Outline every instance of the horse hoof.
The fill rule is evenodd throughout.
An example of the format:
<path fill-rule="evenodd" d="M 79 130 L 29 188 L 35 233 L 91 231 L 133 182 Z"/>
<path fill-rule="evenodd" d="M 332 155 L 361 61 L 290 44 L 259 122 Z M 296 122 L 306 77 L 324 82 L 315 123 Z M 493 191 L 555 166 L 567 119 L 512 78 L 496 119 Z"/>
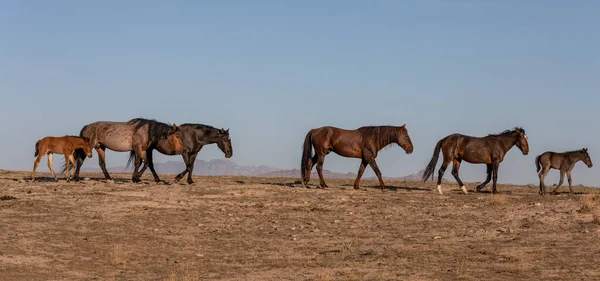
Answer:
<path fill-rule="evenodd" d="M 189 186 L 190 185 L 192 185 L 196 182 L 192 181 L 188 181 Z"/>

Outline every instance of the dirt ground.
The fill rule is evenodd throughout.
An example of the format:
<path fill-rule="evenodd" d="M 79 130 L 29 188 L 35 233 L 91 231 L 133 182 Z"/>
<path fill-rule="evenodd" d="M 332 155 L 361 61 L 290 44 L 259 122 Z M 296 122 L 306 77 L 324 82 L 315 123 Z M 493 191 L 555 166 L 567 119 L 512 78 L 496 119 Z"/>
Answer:
<path fill-rule="evenodd" d="M 361 190 L 352 190 L 352 180 L 328 180 L 329 189 L 305 189 L 293 179 L 234 177 L 195 177 L 196 184 L 154 184 L 147 174 L 142 184 L 132 184 L 126 174 L 115 174 L 116 183 L 106 183 L 99 174 L 84 174 L 88 179 L 78 183 L 51 182 L 46 173 L 40 182 L 31 182 L 27 172 L 0 171 L 0 279 L 5 280 L 541 280 L 600 280 L 600 197 L 597 189 L 577 186 L 572 199 L 564 188 L 561 194 L 542 197 L 538 195 L 536 186 L 499 186 L 500 196 L 487 193 L 462 194 L 455 183 L 444 184 L 445 195 L 441 196 L 434 192 L 432 183 L 412 182 L 386 182 L 388 189 L 383 192 L 376 188 L 376 182 L 364 181 Z M 162 175 L 163 179 L 173 182 L 173 175 Z M 472 191 L 475 183 L 466 185 Z"/>

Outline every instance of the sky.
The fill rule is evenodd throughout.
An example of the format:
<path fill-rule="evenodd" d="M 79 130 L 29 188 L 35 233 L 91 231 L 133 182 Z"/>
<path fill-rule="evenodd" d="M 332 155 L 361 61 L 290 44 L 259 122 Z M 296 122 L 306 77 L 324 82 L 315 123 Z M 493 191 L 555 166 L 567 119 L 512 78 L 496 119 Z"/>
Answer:
<path fill-rule="evenodd" d="M 35 141 L 46 136 L 77 135 L 83 126 L 94 121 L 125 121 L 139 116 L 169 123 L 199 123 L 230 129 L 234 153 L 231 159 L 241 165 L 264 165 L 282 168 L 299 168 L 302 142 L 308 130 L 327 125 L 350 129 L 368 125 L 406 125 L 414 146 L 414 154 L 406 155 L 398 145 L 381 151 L 376 159 L 384 176 L 400 176 L 418 172 L 426 166 L 438 140 L 452 133 L 481 136 L 522 125 L 529 136 L 530 154 L 525 157 L 515 146 L 500 165 L 499 182 L 521 184 L 538 182 L 533 159 L 544 151 L 564 151 L 588 147 L 592 160 L 600 161 L 600 129 L 598 108 L 600 104 L 600 36 L 600 2 L 592 1 L 181 1 L 0 1 L 0 169 L 31 170 Z M 330 154 L 325 161 L 325 168 L 337 172 L 356 172 L 361 161 Z M 600 163 L 591 169 L 579 162 L 573 172 L 574 184 L 600 186 L 596 176 Z M 462 164 L 460 176 L 465 181 L 483 181 L 486 165 Z M 205 160 L 225 158 L 214 144 L 203 149 L 198 158 Z M 107 153 L 107 166 L 124 166 L 128 153 Z M 164 156 L 155 151 L 155 161 L 181 161 L 181 156 Z M 546 181 L 551 184 L 558 180 L 558 171 L 551 172 Z M 96 153 L 84 166 L 98 166 Z M 54 157 L 57 164 L 63 157 Z"/>

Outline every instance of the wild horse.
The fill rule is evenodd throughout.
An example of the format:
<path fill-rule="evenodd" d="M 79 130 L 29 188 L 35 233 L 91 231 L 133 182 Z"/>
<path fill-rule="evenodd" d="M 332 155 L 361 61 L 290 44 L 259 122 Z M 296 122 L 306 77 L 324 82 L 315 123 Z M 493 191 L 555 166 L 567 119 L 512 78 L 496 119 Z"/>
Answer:
<path fill-rule="evenodd" d="M 322 173 L 323 163 L 326 155 L 332 151 L 341 156 L 352 158 L 358 158 L 362 160 L 357 177 L 354 183 L 354 188 L 359 190 L 359 183 L 367 164 L 371 166 L 378 178 L 381 190 L 385 188 L 380 171 L 375 160 L 379 151 L 388 145 L 396 143 L 404 149 L 407 154 L 413 153 L 413 146 L 405 125 L 399 127 L 395 126 L 367 126 L 352 130 L 347 130 L 329 126 L 313 129 L 308 132 L 305 138 L 301 163 L 301 173 L 303 180 L 303 184 L 306 188 L 310 178 L 311 171 L 315 163 L 320 182 L 321 189 L 327 187 Z M 311 155 L 313 146 L 315 151 L 315 156 Z"/>
<path fill-rule="evenodd" d="M 151 160 L 151 156 L 146 155 L 146 150 L 157 142 L 165 140 L 171 148 L 176 151 L 183 151 L 183 144 L 180 135 L 178 126 L 174 124 L 172 126 L 157 121 L 140 118 L 136 118 L 126 122 L 99 121 L 84 126 L 80 132 L 80 136 L 90 139 L 90 145 L 97 151 L 99 158 L 99 164 L 107 180 L 112 180 L 106 168 L 105 161 L 105 151 L 107 148 L 114 151 L 122 152 L 133 151 L 139 158 L 144 160 L 146 166 L 148 162 L 148 156 Z M 83 163 L 84 159 L 80 150 L 76 150 L 75 155 L 77 163 L 74 179 L 78 182 L 80 169 Z M 135 172 L 139 167 L 141 161 L 136 161 L 136 166 L 132 177 L 132 181 L 137 182 L 141 181 L 136 176 Z"/>
<path fill-rule="evenodd" d="M 147 166 L 150 168 L 156 182 L 161 181 L 154 169 L 152 158 L 152 153 L 154 149 L 165 155 L 176 155 L 181 154 L 187 168 L 181 173 L 176 176 L 175 180 L 178 181 L 185 176 L 186 172 L 188 175 L 187 180 L 188 184 L 193 184 L 192 176 L 195 160 L 199 152 L 203 146 L 215 143 L 225 155 L 226 158 L 231 158 L 233 154 L 229 129 L 218 129 L 211 126 L 200 124 L 193 124 L 188 123 L 179 125 L 179 132 L 182 141 L 183 149 L 180 151 L 174 150 L 167 140 L 163 139 L 155 143 L 146 150 L 146 154 L 148 157 L 148 164 L 137 173 L 138 178 L 143 174 Z M 136 154 L 131 151 L 129 160 L 127 166 L 136 158 Z"/>
<path fill-rule="evenodd" d="M 440 150 L 443 150 L 443 162 L 439 170 L 438 176 L 437 187 L 439 194 L 443 194 L 441 187 L 441 183 L 444 172 L 451 161 L 453 162 L 452 174 L 464 193 L 467 194 L 467 190 L 458 175 L 459 170 L 462 160 L 475 164 L 487 164 L 487 177 L 485 181 L 476 188 L 477 193 L 489 182 L 493 174 L 493 186 L 492 193 L 498 193 L 496 188 L 498 169 L 500 164 L 503 160 L 506 153 L 515 145 L 521 150 L 524 155 L 528 155 L 529 149 L 526 133 L 524 129 L 520 128 L 516 128 L 497 134 L 491 134 L 485 137 L 476 137 L 457 134 L 452 134 L 440 140 L 435 147 L 432 158 L 426 168 L 422 178 L 425 182 L 431 176 L 433 179 L 433 173 L 438 160 Z"/>
<path fill-rule="evenodd" d="M 594 165 L 593 164 L 586 148 L 579 150 L 559 153 L 548 151 L 536 157 L 535 161 L 540 182 L 540 188 L 539 192 L 541 196 L 546 194 L 544 181 L 550 169 L 556 169 L 560 170 L 560 180 L 557 187 L 552 191 L 553 195 L 559 187 L 563 184 L 565 172 L 567 174 L 569 186 L 569 193 L 573 195 L 571 171 L 577 162 L 582 161 L 590 168 Z"/>
<path fill-rule="evenodd" d="M 89 140 L 90 139 L 73 136 L 64 136 L 62 137 L 45 137 L 42 139 L 37 141 L 35 145 L 35 154 L 36 158 L 34 164 L 32 175 L 32 181 L 35 181 L 35 174 L 39 163 L 45 155 L 48 155 L 48 166 L 55 181 L 58 181 L 57 177 L 53 169 L 52 163 L 53 153 L 63 154 L 65 158 L 65 165 L 66 167 L 65 172 L 66 181 L 69 182 L 70 180 L 69 172 L 70 168 L 69 163 L 76 165 L 75 162 L 74 153 L 76 149 L 82 149 L 85 156 L 92 158 L 92 152 Z"/>

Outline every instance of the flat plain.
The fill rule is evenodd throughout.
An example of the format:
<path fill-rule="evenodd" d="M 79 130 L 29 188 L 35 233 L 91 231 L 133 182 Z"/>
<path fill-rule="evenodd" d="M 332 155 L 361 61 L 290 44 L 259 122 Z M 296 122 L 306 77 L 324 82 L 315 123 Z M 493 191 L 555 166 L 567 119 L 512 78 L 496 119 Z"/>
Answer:
<path fill-rule="evenodd" d="M 575 186 L 575 195 L 570 196 L 565 186 L 559 195 L 538 196 L 538 186 L 499 185 L 500 195 L 489 194 L 489 185 L 483 193 L 462 194 L 455 182 L 444 184 L 445 195 L 437 195 L 432 182 L 386 182 L 388 189 L 380 192 L 375 181 L 363 181 L 361 190 L 353 190 L 351 180 L 328 179 L 329 189 L 316 189 L 313 180 L 311 189 L 303 188 L 296 179 L 224 176 L 214 177 L 195 176 L 195 185 L 174 183 L 172 175 L 161 175 L 169 183 L 155 184 L 146 173 L 141 184 L 131 183 L 127 174 L 114 174 L 115 183 L 108 183 L 97 173 L 86 173 L 82 182 L 51 181 L 48 174 L 41 173 L 39 181 L 31 182 L 28 172 L 0 171 L 0 275 L 2 280 L 541 280 L 600 280 L 600 196 L 596 188 Z M 471 192 L 477 183 L 470 183 L 466 185 Z"/>

